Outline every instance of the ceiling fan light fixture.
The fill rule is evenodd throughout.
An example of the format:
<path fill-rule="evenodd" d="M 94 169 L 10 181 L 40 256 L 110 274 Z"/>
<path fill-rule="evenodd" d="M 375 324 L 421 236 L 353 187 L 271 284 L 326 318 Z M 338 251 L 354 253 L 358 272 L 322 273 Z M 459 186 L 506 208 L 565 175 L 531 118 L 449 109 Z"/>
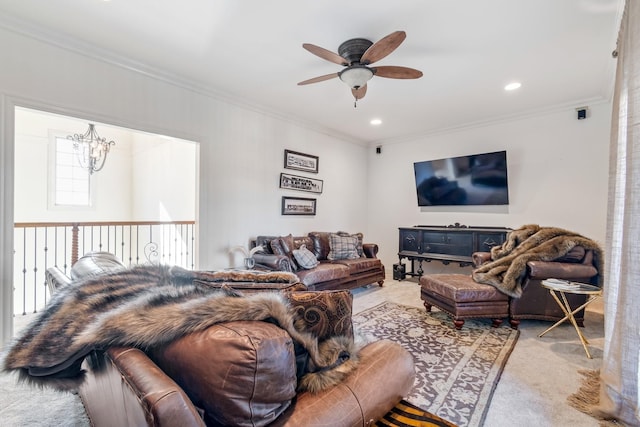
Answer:
<path fill-rule="evenodd" d="M 351 66 L 339 73 L 339 78 L 349 86 L 350 88 L 355 89 L 362 87 L 373 77 L 374 73 L 370 68 L 363 66 Z"/>
<path fill-rule="evenodd" d="M 393 79 L 416 79 L 422 77 L 423 73 L 421 71 L 406 67 L 394 66 L 369 66 L 384 58 L 395 50 L 406 39 L 406 33 L 402 31 L 396 31 L 373 43 L 367 39 L 359 38 L 347 40 L 340 45 L 337 53 L 309 43 L 303 43 L 303 48 L 315 55 L 328 61 L 345 67 L 342 71 L 317 77 L 299 82 L 298 85 L 305 85 L 323 81 L 338 77 L 348 85 L 355 100 L 354 108 L 359 100 L 363 99 L 367 92 L 367 82 L 375 76 Z"/>

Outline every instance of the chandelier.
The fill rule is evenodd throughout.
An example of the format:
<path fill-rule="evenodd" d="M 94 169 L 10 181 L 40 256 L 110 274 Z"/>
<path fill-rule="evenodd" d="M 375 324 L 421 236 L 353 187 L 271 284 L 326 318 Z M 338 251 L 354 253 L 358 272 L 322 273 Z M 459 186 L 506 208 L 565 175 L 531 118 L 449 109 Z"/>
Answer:
<path fill-rule="evenodd" d="M 95 130 L 95 125 L 90 123 L 89 128 L 84 134 L 76 134 L 67 136 L 67 139 L 72 140 L 74 150 L 82 167 L 89 170 L 89 174 L 100 171 L 104 166 L 108 154 L 112 145 L 116 145 L 114 141 L 107 141 L 105 137 L 100 137 Z"/>

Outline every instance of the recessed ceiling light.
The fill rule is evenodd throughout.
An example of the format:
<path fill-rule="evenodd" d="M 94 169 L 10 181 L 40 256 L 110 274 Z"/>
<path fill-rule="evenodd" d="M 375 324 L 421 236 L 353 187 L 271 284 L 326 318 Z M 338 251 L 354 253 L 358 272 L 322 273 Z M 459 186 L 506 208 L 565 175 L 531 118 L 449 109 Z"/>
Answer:
<path fill-rule="evenodd" d="M 515 90 L 521 87 L 522 86 L 521 83 L 517 82 L 512 82 L 514 83 L 507 84 L 504 88 L 504 90 L 509 91 Z"/>
<path fill-rule="evenodd" d="M 381 124 L 382 122 L 382 120 L 380 119 L 372 119 L 370 122 L 370 124 L 376 126 Z"/>

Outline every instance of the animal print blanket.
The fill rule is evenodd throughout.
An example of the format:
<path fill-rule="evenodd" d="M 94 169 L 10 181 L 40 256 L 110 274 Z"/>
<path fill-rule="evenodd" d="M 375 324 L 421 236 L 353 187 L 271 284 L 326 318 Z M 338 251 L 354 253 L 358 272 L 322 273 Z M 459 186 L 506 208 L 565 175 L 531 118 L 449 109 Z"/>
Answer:
<path fill-rule="evenodd" d="M 479 283 L 492 285 L 502 292 L 514 298 L 519 298 L 522 294 L 522 284 L 525 276 L 528 261 L 553 261 L 566 255 L 577 245 L 594 251 L 594 261 L 600 273 L 599 280 L 602 276 L 602 250 L 597 243 L 576 233 L 559 228 L 549 227 L 541 227 L 537 225 L 526 225 L 509 233 L 506 240 L 502 245 L 491 248 L 491 261 L 487 262 L 472 272 L 472 278 Z"/>
<path fill-rule="evenodd" d="M 132 346 L 144 349 L 168 343 L 177 338 L 189 333 L 203 330 L 217 323 L 240 320 L 272 320 L 289 333 L 293 340 L 307 350 L 313 372 L 308 372 L 300 383 L 315 391 L 330 386 L 342 380 L 357 364 L 357 350 L 353 346 L 353 341 L 336 336 L 319 345 L 316 337 L 302 329 L 284 295 L 276 292 L 258 292 L 244 296 L 231 288 L 234 281 L 297 283 L 297 277 L 291 273 L 194 272 L 177 267 L 157 266 L 140 266 L 73 282 L 60 288 L 37 318 L 9 347 L 3 362 L 3 370 L 10 372 L 18 372 L 21 378 L 32 384 L 67 390 L 74 390 L 83 382 L 85 374 L 81 367 L 83 360 L 89 353 L 106 349 L 112 346 Z M 332 350 L 324 350 L 330 345 Z"/>

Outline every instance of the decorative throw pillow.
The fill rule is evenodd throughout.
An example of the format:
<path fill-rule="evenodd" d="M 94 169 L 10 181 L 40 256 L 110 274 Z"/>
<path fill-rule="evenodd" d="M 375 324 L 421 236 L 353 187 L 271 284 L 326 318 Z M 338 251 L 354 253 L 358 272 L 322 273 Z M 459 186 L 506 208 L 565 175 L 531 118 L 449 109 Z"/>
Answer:
<path fill-rule="evenodd" d="M 351 320 L 352 316 L 353 296 L 349 290 L 326 290 L 322 291 L 300 291 L 287 293 L 286 296 L 293 310 L 297 315 L 303 325 L 305 330 L 318 337 L 320 342 L 335 336 L 341 336 L 354 337 L 353 325 Z"/>
<path fill-rule="evenodd" d="M 299 249 L 293 250 L 293 254 L 299 266 L 304 269 L 310 269 L 314 268 L 318 266 L 319 262 L 314 254 L 306 248 L 306 245 L 302 244 Z"/>
<path fill-rule="evenodd" d="M 347 232 L 341 231 L 337 231 L 339 232 L 335 233 L 341 236 L 348 236 L 355 237 L 358 239 L 357 246 L 357 251 L 359 256 L 361 257 L 365 257 L 363 247 L 363 233 L 354 233 L 352 234 Z"/>
<path fill-rule="evenodd" d="M 272 240 L 270 244 L 272 250 L 274 254 L 279 255 L 284 255 L 288 257 L 291 268 L 293 272 L 298 271 L 298 266 L 293 255 L 294 242 L 293 237 L 290 233 L 288 236 L 283 236 Z"/>
<path fill-rule="evenodd" d="M 262 246 L 266 254 L 273 254 L 273 252 L 271 248 L 271 241 L 275 239 L 275 237 L 271 236 L 257 236 L 255 239 L 255 246 Z"/>
<path fill-rule="evenodd" d="M 308 246 L 308 249 L 313 251 L 316 256 L 318 260 L 326 260 L 328 255 L 330 251 L 330 243 L 329 239 L 330 233 L 328 232 L 320 232 L 314 231 L 307 234 L 312 241 L 312 245 Z"/>
<path fill-rule="evenodd" d="M 357 245 L 358 241 L 357 237 L 349 236 L 341 236 L 337 234 L 330 234 L 330 251 L 326 259 L 332 260 L 351 259 L 356 259 L 360 257 L 357 251 Z"/>
<path fill-rule="evenodd" d="M 270 247 L 273 254 L 280 255 L 285 255 L 281 242 L 279 238 L 275 238 L 270 241 Z"/>

